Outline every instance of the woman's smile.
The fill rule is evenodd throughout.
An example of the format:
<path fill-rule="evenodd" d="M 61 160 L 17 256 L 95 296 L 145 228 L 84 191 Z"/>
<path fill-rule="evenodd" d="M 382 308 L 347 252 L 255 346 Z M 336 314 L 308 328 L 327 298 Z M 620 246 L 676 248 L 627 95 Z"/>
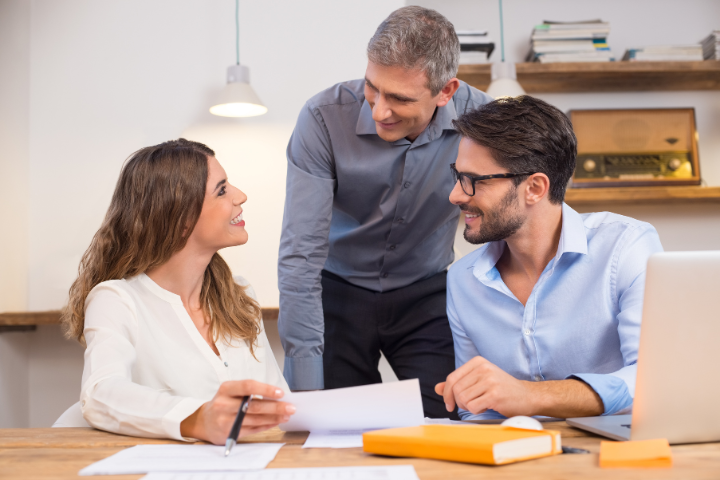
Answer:
<path fill-rule="evenodd" d="M 230 222 L 231 225 L 244 226 L 245 226 L 245 223 L 242 216 L 242 212 L 240 212 L 237 216 L 233 218 Z"/>

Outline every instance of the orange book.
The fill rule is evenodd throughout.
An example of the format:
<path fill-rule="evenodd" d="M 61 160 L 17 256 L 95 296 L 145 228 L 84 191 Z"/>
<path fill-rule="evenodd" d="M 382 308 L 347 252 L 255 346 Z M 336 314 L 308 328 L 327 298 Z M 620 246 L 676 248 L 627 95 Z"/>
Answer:
<path fill-rule="evenodd" d="M 471 463 L 498 465 L 547 456 L 561 453 L 561 440 L 559 432 L 550 430 L 541 431 L 520 429 L 498 425 L 427 425 L 423 426 L 388 429 L 363 433 L 363 448 L 365 452 L 390 456 L 426 458 Z"/>
<path fill-rule="evenodd" d="M 672 454 L 668 441 L 665 439 L 619 442 L 613 442 L 605 441 L 601 442 L 599 461 L 600 467 L 605 468 L 626 468 L 630 467 L 653 468 L 667 468 L 672 466 Z"/>

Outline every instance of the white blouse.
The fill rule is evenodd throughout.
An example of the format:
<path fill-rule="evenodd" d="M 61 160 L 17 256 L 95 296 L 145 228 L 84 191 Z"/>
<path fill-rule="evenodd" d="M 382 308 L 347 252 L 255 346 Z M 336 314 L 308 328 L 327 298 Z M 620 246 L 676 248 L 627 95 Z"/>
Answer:
<path fill-rule="evenodd" d="M 99 429 L 126 435 L 184 440 L 180 433 L 181 422 L 214 397 L 221 383 L 231 380 L 252 379 L 289 390 L 270 348 L 262 322 L 254 359 L 246 342 L 237 340 L 228 345 L 221 340 L 215 344 L 221 356 L 216 355 L 199 332 L 185 309 L 179 296 L 163 289 L 144 274 L 124 280 L 113 280 L 99 283 L 87 296 L 84 334 L 87 342 L 80 400 L 83 416 L 89 424 Z M 242 277 L 235 277 L 236 282 L 244 287 L 247 283 Z M 256 298 L 250 286 L 245 292 Z"/>

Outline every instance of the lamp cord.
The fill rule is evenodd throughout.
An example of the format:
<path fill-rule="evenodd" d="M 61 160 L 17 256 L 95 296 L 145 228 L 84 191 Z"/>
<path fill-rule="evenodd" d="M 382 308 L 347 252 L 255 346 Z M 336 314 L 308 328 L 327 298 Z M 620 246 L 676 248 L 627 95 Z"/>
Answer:
<path fill-rule="evenodd" d="M 236 64 L 240 66 L 239 55 L 240 42 L 239 29 L 239 0 L 236 0 L 236 12 L 235 18 L 236 22 Z"/>
<path fill-rule="evenodd" d="M 502 0 L 499 0 L 500 27 L 501 45 L 501 61 L 505 63 L 504 44 L 504 24 L 503 17 Z"/>

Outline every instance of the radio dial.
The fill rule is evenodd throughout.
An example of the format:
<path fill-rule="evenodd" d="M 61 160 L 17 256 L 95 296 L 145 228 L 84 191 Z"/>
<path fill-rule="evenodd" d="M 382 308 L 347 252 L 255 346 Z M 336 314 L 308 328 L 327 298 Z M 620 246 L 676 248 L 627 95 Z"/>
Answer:
<path fill-rule="evenodd" d="M 679 159 L 675 158 L 674 157 L 668 164 L 668 168 L 673 171 L 677 170 L 682 164 L 682 163 Z"/>
<path fill-rule="evenodd" d="M 597 167 L 597 165 L 595 161 L 591 159 L 587 159 L 583 164 L 583 169 L 587 172 L 594 172 Z"/>

